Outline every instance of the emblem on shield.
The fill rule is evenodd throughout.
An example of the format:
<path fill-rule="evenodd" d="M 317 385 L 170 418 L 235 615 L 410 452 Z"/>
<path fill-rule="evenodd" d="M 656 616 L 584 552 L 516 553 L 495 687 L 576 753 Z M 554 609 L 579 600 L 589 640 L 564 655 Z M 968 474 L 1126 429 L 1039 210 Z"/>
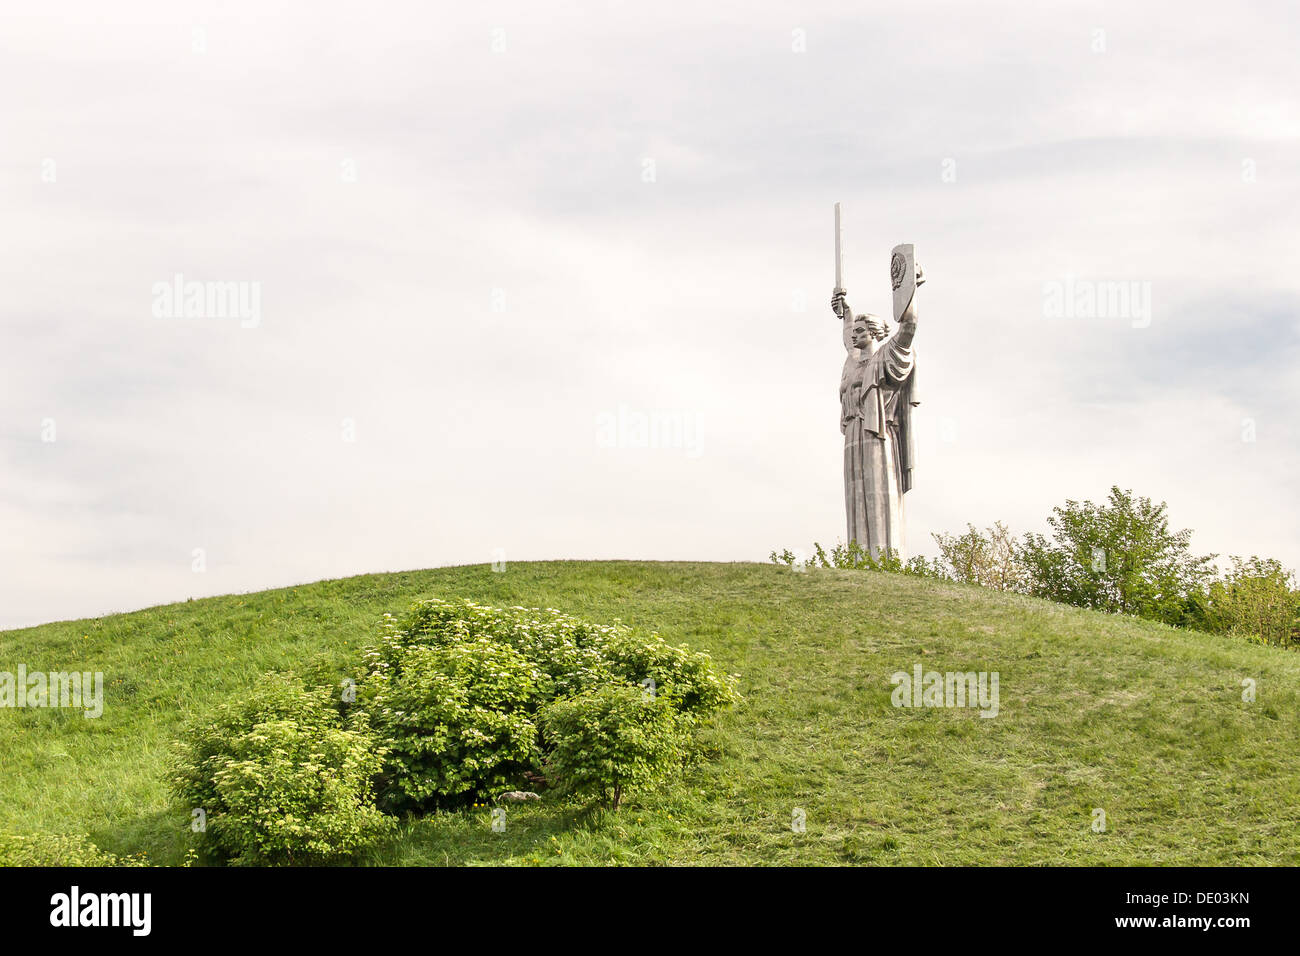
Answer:
<path fill-rule="evenodd" d="M 906 259 L 901 253 L 895 252 L 892 257 L 891 262 L 891 276 L 892 288 L 895 292 L 899 289 L 904 279 L 906 271 Z"/>

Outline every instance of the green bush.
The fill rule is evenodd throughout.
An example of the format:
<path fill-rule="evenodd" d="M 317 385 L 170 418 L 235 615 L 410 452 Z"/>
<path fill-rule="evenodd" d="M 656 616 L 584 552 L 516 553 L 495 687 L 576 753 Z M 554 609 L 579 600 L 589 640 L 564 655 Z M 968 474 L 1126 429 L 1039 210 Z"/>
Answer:
<path fill-rule="evenodd" d="M 932 561 L 918 555 L 905 562 L 891 551 L 874 558 L 855 541 L 835 546 L 829 553 L 815 542 L 813 557 L 799 556 L 787 549 L 769 554 L 771 562 L 799 571 L 820 568 L 877 570 L 973 584 L 1002 591 L 1022 593 L 1084 608 L 1141 617 L 1171 625 L 1239 636 L 1260 643 L 1289 648 L 1300 646 L 1300 597 L 1293 572 L 1274 559 L 1234 557 L 1232 571 L 1216 578 L 1214 555 L 1196 556 L 1190 548 L 1191 530 L 1170 530 L 1166 505 L 1112 485 L 1105 503 L 1068 500 L 1048 517 L 1052 537 L 1029 532 L 1018 542 L 1000 521 L 982 532 L 970 524 L 961 535 L 933 534 L 941 555 Z"/>
<path fill-rule="evenodd" d="M 627 632 L 611 636 L 602 649 L 609 669 L 617 676 L 632 684 L 636 684 L 669 702 L 689 723 L 696 723 L 739 700 L 733 679 L 717 670 L 708 654 L 669 644 L 656 635 L 642 639 Z"/>
<path fill-rule="evenodd" d="M 81 835 L 40 832 L 26 835 L 0 830 L 0 867 L 145 867 L 150 864 L 143 855 L 123 857 L 104 851 Z"/>
<path fill-rule="evenodd" d="M 530 713 L 545 675 L 530 661 L 510 646 L 479 638 L 458 643 L 390 645 L 362 684 L 360 699 L 387 747 L 382 790 L 383 804 L 397 808 L 417 808 L 486 796 L 535 766 L 540 756 L 537 730 Z"/>
<path fill-rule="evenodd" d="M 495 608 L 464 601 L 449 602 L 438 599 L 416 602 L 402 618 L 387 617 L 378 647 L 368 653 L 367 660 L 372 671 L 400 671 L 405 654 L 411 647 L 448 646 L 485 639 L 514 649 L 540 671 L 532 708 L 557 696 L 567 696 L 611 679 L 600 649 L 605 642 L 627 631 L 620 625 L 596 625 L 551 609 Z"/>
<path fill-rule="evenodd" d="M 1022 559 L 1020 547 L 1005 525 L 999 521 L 982 533 L 969 523 L 965 533 L 955 536 L 948 534 L 931 534 L 940 550 L 940 557 L 936 562 L 944 577 L 957 582 L 973 584 L 998 590 L 1016 592 L 1025 590 L 1028 586 L 1028 572 Z"/>
<path fill-rule="evenodd" d="M 1232 570 L 1211 584 L 1201 605 L 1198 624 L 1208 630 L 1241 636 L 1258 642 L 1289 648 L 1300 642 L 1300 594 L 1294 588 L 1294 574 L 1275 559 L 1232 557 Z"/>
<path fill-rule="evenodd" d="M 562 793 L 599 794 L 616 810 L 627 789 L 644 788 L 671 777 L 682 766 L 684 741 L 679 714 L 667 700 L 630 685 L 607 685 L 549 703 L 541 713 L 542 730 L 549 752 L 546 771 Z"/>
<path fill-rule="evenodd" d="M 1113 486 L 1106 503 L 1068 501 L 1048 518 L 1053 534 L 1051 541 L 1039 534 L 1027 534 L 1020 552 L 1030 579 L 1029 591 L 1037 596 L 1087 608 L 1134 615 L 1174 625 L 1192 624 L 1196 604 L 1213 574 L 1212 556 L 1199 557 L 1190 553 L 1190 530 L 1170 531 L 1164 503 L 1156 504 Z"/>
<path fill-rule="evenodd" d="M 364 713 L 356 715 L 345 727 L 328 688 L 308 689 L 296 678 L 271 674 L 259 681 L 247 696 L 221 705 L 210 719 L 192 727 L 183 740 L 172 772 L 173 789 L 185 803 L 206 813 L 206 831 L 213 844 L 237 863 L 322 863 L 351 855 L 392 829 L 392 822 L 374 806 L 371 780 L 380 770 L 384 752 L 369 731 Z"/>
<path fill-rule="evenodd" d="M 648 689 L 681 718 L 674 731 L 684 738 L 704 718 L 738 699 L 731 678 L 719 672 L 707 655 L 669 645 L 656 635 L 643 639 L 621 624 L 596 625 L 551 609 L 491 608 L 465 601 L 419 601 L 402 618 L 388 617 L 378 644 L 365 654 L 369 671 L 362 685 L 360 702 L 388 747 L 381 803 L 394 808 L 416 809 L 490 799 L 493 793 L 542 771 L 546 745 L 538 730 L 538 714 L 553 700 L 579 697 L 598 688 L 631 686 L 637 695 Z"/>
<path fill-rule="evenodd" d="M 732 679 L 717 670 L 707 656 L 667 644 L 656 635 L 641 639 L 622 625 L 595 625 L 552 610 L 486 608 L 471 602 L 418 601 L 402 619 L 386 616 L 379 642 L 364 653 L 365 671 L 352 704 L 330 685 L 308 690 L 297 677 L 270 675 L 247 696 L 220 707 L 211 719 L 188 730 L 172 772 L 173 789 L 191 807 L 205 810 L 210 843 L 237 863 L 319 863 L 348 856 L 394 827 L 383 811 L 420 811 L 488 799 L 545 771 L 561 792 L 583 793 L 603 787 L 616 807 L 625 789 L 659 780 L 681 765 L 692 731 L 704 718 L 737 699 Z M 321 677 L 334 683 L 339 671 L 328 661 Z M 549 723 L 548 735 L 541 734 L 542 714 Z"/>
<path fill-rule="evenodd" d="M 863 570 L 871 570 L 925 577 L 942 577 L 938 564 L 929 562 L 922 556 L 915 556 L 905 561 L 894 550 L 887 550 L 875 558 L 854 539 L 846 544 L 838 543 L 828 552 L 816 541 L 813 546 L 814 553 L 812 557 L 802 557 L 785 548 L 780 552 L 772 551 L 768 557 L 772 563 L 786 566 L 798 571 L 806 571 L 811 568 Z"/>

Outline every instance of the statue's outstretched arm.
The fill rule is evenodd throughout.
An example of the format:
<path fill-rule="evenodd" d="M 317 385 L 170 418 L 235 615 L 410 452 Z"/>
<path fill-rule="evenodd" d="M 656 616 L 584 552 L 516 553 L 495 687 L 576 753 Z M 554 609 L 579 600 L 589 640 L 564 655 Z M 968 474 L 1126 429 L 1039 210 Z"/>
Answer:
<path fill-rule="evenodd" d="M 842 320 L 842 340 L 847 351 L 852 352 L 854 348 L 852 331 L 853 313 L 846 299 L 846 290 L 837 287 L 833 292 L 831 305 L 834 313 Z"/>
<path fill-rule="evenodd" d="M 916 286 L 911 299 L 899 320 L 899 326 L 895 339 L 902 348 L 907 349 L 911 347 L 918 323 L 916 295 L 925 280 L 923 271 L 918 263 L 916 267 Z"/>

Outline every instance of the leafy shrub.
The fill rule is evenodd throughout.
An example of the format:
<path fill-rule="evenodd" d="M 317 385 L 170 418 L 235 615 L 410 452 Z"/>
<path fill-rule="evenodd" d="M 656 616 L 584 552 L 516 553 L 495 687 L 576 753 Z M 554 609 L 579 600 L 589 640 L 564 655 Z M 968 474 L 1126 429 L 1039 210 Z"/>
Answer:
<path fill-rule="evenodd" d="M 1021 554 L 1030 577 L 1029 591 L 1038 596 L 1077 606 L 1133 615 L 1176 625 L 1190 624 L 1198 598 L 1213 574 L 1212 556 L 1198 557 L 1190 553 L 1190 530 L 1170 531 L 1164 502 L 1154 506 L 1149 498 L 1138 498 L 1114 485 L 1105 504 L 1069 500 L 1048 519 L 1053 532 L 1052 541 L 1036 534 L 1026 534 Z"/>
<path fill-rule="evenodd" d="M 549 703 L 541 713 L 542 732 L 550 751 L 547 762 L 548 774 L 564 793 L 599 793 L 617 810 L 626 789 L 646 787 L 666 779 L 681 767 L 683 756 L 680 716 L 667 700 L 630 685 L 607 685 Z"/>
<path fill-rule="evenodd" d="M 905 561 L 894 550 L 888 550 L 876 557 L 872 557 L 869 551 L 858 544 L 857 540 L 851 540 L 848 544 L 838 543 L 828 552 L 816 541 L 813 546 L 814 557 L 802 557 L 786 549 L 779 553 L 774 551 L 768 555 L 771 563 L 780 564 L 802 571 L 809 568 L 871 570 L 927 577 L 942 576 L 937 565 L 931 563 L 922 556 L 915 556 Z"/>
<path fill-rule="evenodd" d="M 802 572 L 815 567 L 879 570 L 974 584 L 1002 591 L 1025 593 L 1074 606 L 1134 615 L 1172 625 L 1238 635 L 1257 642 L 1291 648 L 1300 646 L 1300 597 L 1293 572 L 1274 559 L 1234 557 L 1232 570 L 1216 579 L 1212 555 L 1195 556 L 1190 549 L 1191 530 L 1171 531 L 1166 506 L 1113 485 L 1104 504 L 1068 500 L 1048 517 L 1052 538 L 1030 532 L 1018 543 L 1001 521 L 981 532 L 969 523 L 963 535 L 933 534 L 941 555 L 933 561 L 917 556 L 905 562 L 891 551 L 874 558 L 854 541 L 836 546 L 829 554 L 816 542 L 811 559 L 786 550 L 769 553 L 770 561 Z"/>
<path fill-rule="evenodd" d="M 1024 591 L 1028 585 L 1028 572 L 1023 562 L 1018 544 L 1007 528 L 999 521 L 982 533 L 969 523 L 965 533 L 955 536 L 946 533 L 931 535 L 940 548 L 940 557 L 936 562 L 945 577 L 958 582 L 974 584 L 1002 591 Z"/>
<path fill-rule="evenodd" d="M 466 800 L 500 787 L 535 765 L 540 755 L 537 729 L 529 711 L 546 676 L 535 665 L 513 648 L 482 637 L 457 643 L 391 645 L 382 661 L 378 661 L 362 687 L 361 697 L 388 749 L 384 765 L 383 801 L 396 808 L 421 807 L 458 798 Z"/>
<path fill-rule="evenodd" d="M 769 559 L 773 564 L 784 565 L 795 570 L 804 571 L 813 565 L 813 560 L 807 556 L 799 555 L 786 548 L 780 552 L 772 551 L 769 555 Z"/>
<path fill-rule="evenodd" d="M 1300 595 L 1294 588 L 1294 574 L 1275 559 L 1233 557 L 1231 570 L 1220 579 L 1211 583 L 1201 604 L 1197 623 L 1211 631 L 1227 633 L 1282 647 L 1290 647 L 1300 643 Z"/>
<path fill-rule="evenodd" d="M 361 702 L 388 746 L 382 798 L 386 806 L 415 809 L 481 799 L 527 775 L 542 770 L 546 744 L 538 729 L 538 714 L 553 700 L 576 698 L 600 688 L 630 686 L 637 695 L 648 680 L 665 707 L 682 718 L 673 728 L 682 738 L 708 716 L 738 699 L 731 678 L 719 672 L 707 655 L 672 646 L 655 635 L 643 639 L 621 624 L 597 625 L 550 609 L 492 608 L 465 601 L 418 601 L 403 618 L 387 617 L 378 645 L 367 652 L 368 674 L 362 685 Z"/>
<path fill-rule="evenodd" d="M 208 837 L 236 863 L 320 863 L 351 855 L 391 829 L 392 824 L 374 805 L 370 779 L 379 772 L 384 752 L 369 732 L 363 714 L 344 727 L 328 688 L 307 690 L 297 678 L 272 675 L 262 678 L 247 696 L 219 706 L 213 718 L 191 728 L 183 742 L 172 773 L 173 788 L 188 805 L 206 811 Z"/>
<path fill-rule="evenodd" d="M 596 625 L 552 609 L 495 608 L 464 601 L 449 602 L 438 599 L 416 602 L 402 619 L 387 616 L 378 647 L 367 654 L 371 669 L 400 671 L 405 653 L 414 646 L 449 646 L 482 639 L 510 647 L 527 659 L 542 673 L 537 683 L 533 709 L 555 696 L 567 696 L 611 679 L 604 665 L 601 646 L 627 630 L 619 625 Z"/>
<path fill-rule="evenodd" d="M 420 601 L 402 618 L 386 616 L 379 641 L 364 654 L 365 672 L 352 705 L 330 685 L 308 690 L 297 677 L 269 675 L 247 696 L 219 707 L 211 720 L 188 730 L 172 771 L 173 790 L 191 807 L 205 810 L 211 843 L 238 863 L 318 863 L 349 855 L 393 828 L 393 821 L 379 810 L 422 810 L 485 798 L 541 769 L 558 776 L 561 792 L 588 792 L 602 785 L 616 807 L 625 789 L 659 780 L 681 765 L 692 731 L 705 717 L 737 699 L 730 677 L 719 673 L 708 656 L 669 645 L 655 635 L 640 639 L 623 625 L 595 625 L 552 610 L 488 608 L 468 602 Z M 331 660 L 317 670 L 332 683 L 339 673 Z M 647 678 L 655 682 L 653 695 L 638 684 Z M 551 728 L 547 737 L 540 730 L 543 713 Z"/>
<path fill-rule="evenodd" d="M 0 830 L 0 867 L 145 867 L 150 864 L 143 855 L 123 857 L 102 850 L 82 835 L 39 832 L 31 834 L 21 834 Z"/>
<path fill-rule="evenodd" d="M 669 644 L 656 635 L 646 639 L 622 632 L 610 638 L 602 649 L 610 671 L 628 682 L 648 689 L 671 704 L 689 723 L 696 723 L 739 700 L 732 678 L 719 672 L 708 654 Z"/>

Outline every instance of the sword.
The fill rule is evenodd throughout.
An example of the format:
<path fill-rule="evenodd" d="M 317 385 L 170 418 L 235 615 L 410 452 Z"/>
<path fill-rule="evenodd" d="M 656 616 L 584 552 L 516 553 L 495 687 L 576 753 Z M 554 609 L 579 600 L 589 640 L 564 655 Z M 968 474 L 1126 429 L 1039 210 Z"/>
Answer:
<path fill-rule="evenodd" d="M 841 204 L 837 201 L 834 205 L 835 235 L 835 286 L 838 291 L 844 291 L 843 276 L 843 260 L 841 210 Z"/>

